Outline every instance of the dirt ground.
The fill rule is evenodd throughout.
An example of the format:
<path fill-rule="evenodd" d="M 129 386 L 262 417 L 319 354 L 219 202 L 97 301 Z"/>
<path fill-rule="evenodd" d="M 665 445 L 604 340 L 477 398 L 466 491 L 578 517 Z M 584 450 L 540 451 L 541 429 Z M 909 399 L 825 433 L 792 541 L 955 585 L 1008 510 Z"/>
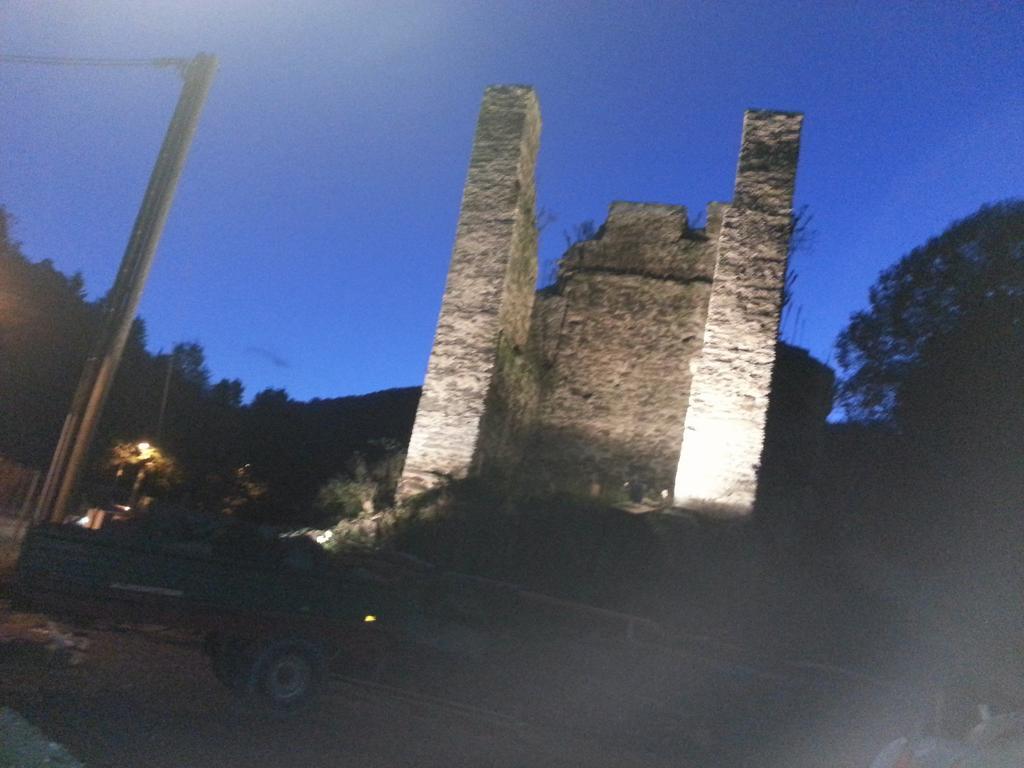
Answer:
<path fill-rule="evenodd" d="M 459 705 L 455 700 L 333 677 L 316 705 L 295 715 L 272 714 L 236 700 L 215 680 L 197 639 L 152 628 L 146 631 L 109 628 L 75 632 L 66 625 L 52 625 L 42 616 L 14 613 L 0 600 L 0 708 L 9 707 L 89 767 L 197 768 L 372 767 L 533 766 L 659 766 L 718 765 L 798 768 L 828 764 L 836 768 L 863 768 L 878 749 L 902 731 L 901 715 L 870 686 L 819 672 L 798 673 L 803 682 L 750 674 L 743 664 L 713 666 L 687 662 L 679 680 L 668 684 L 680 699 L 673 713 L 646 704 L 631 678 L 617 688 L 599 687 L 600 678 L 580 679 L 583 690 L 571 712 L 535 698 L 528 723 L 507 700 L 517 680 L 506 675 L 488 704 Z M 606 726 L 591 717 L 586 702 L 613 703 L 622 713 L 640 705 L 640 711 Z M 577 657 L 581 651 L 572 645 L 562 650 Z M 551 689 L 559 682 L 544 672 Z M 585 669 L 610 667 L 586 662 Z"/>
<path fill-rule="evenodd" d="M 91 768 L 138 766 L 165 768 L 324 766 L 397 767 L 402 766 L 656 766 L 669 764 L 649 754 L 614 749 L 550 728 L 524 724 L 431 701 L 412 700 L 393 693 L 355 686 L 336 680 L 316 707 L 297 716 L 282 717 L 255 711 L 234 700 L 215 680 L 199 647 L 172 644 L 145 634 L 111 631 L 89 631 L 87 648 L 78 652 L 70 646 L 54 651 L 39 623 L 24 615 L 16 622 L 25 636 L 0 642 L 0 704 L 15 710 Z"/>

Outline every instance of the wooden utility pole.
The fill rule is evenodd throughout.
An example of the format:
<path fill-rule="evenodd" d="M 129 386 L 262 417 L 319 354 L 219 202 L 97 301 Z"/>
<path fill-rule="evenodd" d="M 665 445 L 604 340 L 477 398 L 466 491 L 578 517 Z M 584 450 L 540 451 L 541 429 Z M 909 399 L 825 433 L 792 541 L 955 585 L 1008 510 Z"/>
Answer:
<path fill-rule="evenodd" d="M 172 376 L 175 357 L 175 352 L 172 348 L 172 352 L 167 356 L 167 365 L 160 403 L 155 437 L 157 445 L 162 445 L 163 430 Z"/>
<path fill-rule="evenodd" d="M 199 53 L 184 68 L 184 85 L 153 170 L 113 287 L 105 302 L 101 331 L 93 351 L 87 360 L 56 448 L 37 505 L 37 520 L 46 517 L 55 522 L 63 521 L 93 440 L 100 417 L 137 311 L 141 296 L 199 118 L 217 66 L 216 56 Z"/>

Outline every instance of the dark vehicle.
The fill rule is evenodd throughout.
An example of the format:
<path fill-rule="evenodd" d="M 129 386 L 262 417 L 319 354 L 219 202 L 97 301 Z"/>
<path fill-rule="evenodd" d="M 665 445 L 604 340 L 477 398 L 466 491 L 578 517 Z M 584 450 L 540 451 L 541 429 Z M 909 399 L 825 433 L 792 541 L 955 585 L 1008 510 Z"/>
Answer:
<path fill-rule="evenodd" d="M 305 538 L 285 543 L 232 525 L 206 540 L 154 536 L 151 527 L 130 522 L 93 531 L 74 525 L 36 527 L 26 534 L 16 574 L 14 606 L 62 617 L 178 627 L 203 635 L 216 677 L 238 694 L 257 697 L 277 707 L 289 708 L 307 701 L 321 683 L 328 665 L 339 653 L 347 653 L 354 664 L 361 650 L 384 647 L 381 628 L 399 611 L 412 592 L 397 567 L 388 567 L 384 560 L 364 561 L 358 558 L 328 566 L 318 546 Z"/>
<path fill-rule="evenodd" d="M 730 764 L 754 748 L 785 719 L 804 718 L 810 692 L 833 688 L 835 682 L 807 669 L 758 664 L 744 651 L 701 639 L 670 637 L 649 620 L 535 593 L 512 584 L 443 571 L 407 556 L 383 553 L 329 557 L 309 539 L 283 540 L 234 526 L 200 535 L 165 534 L 154 528 L 135 520 L 90 531 L 74 525 L 37 527 L 27 534 L 17 571 L 16 605 L 54 616 L 180 628 L 204 637 L 214 675 L 233 692 L 277 709 L 292 710 L 307 702 L 328 682 L 356 683 L 484 712 L 507 721 L 563 729 L 613 744 L 624 738 L 633 746 L 685 762 Z"/>
<path fill-rule="evenodd" d="M 337 676 L 471 706 L 511 720 L 551 722 L 598 732 L 643 728 L 656 740 L 708 714 L 692 683 L 694 678 L 722 677 L 729 665 L 693 656 L 664 643 L 660 629 L 650 621 L 530 592 L 510 584 L 447 572 L 403 555 L 382 553 L 329 557 L 310 539 L 283 540 L 240 525 L 209 531 L 195 523 L 150 515 L 148 520 L 109 524 L 96 531 L 73 525 L 36 527 L 26 535 L 16 575 L 15 606 L 60 618 L 179 628 L 202 637 L 216 678 L 237 694 L 282 709 L 294 709 L 311 699 L 329 678 Z"/>

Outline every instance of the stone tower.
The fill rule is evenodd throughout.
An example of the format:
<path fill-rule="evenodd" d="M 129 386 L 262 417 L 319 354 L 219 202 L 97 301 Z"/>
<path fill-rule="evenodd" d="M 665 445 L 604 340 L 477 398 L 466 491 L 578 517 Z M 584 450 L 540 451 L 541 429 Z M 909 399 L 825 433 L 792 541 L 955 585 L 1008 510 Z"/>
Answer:
<path fill-rule="evenodd" d="M 508 352 L 523 348 L 527 340 L 537 274 L 537 236 L 535 222 L 535 167 L 541 123 L 538 103 L 533 88 L 521 86 L 493 86 L 486 90 L 479 115 L 450 267 L 436 334 L 398 494 L 403 498 L 428 489 L 444 478 L 462 478 L 484 466 L 488 456 L 498 457 L 510 450 L 486 423 L 498 404 L 506 401 L 505 380 Z"/>
<path fill-rule="evenodd" d="M 792 201 L 802 116 L 756 110 L 746 112 L 733 202 L 709 204 L 705 227 L 692 227 L 683 206 L 616 202 L 596 235 L 571 247 L 561 261 L 557 283 L 536 293 L 535 165 L 540 123 L 536 97 L 529 87 L 489 87 L 481 110 L 442 309 L 399 492 L 402 499 L 427 489 L 442 479 L 479 474 L 517 476 L 534 492 L 567 491 L 615 496 L 624 490 L 673 500 L 679 507 L 737 517 L 751 512 L 756 495 L 792 217 Z"/>
<path fill-rule="evenodd" d="M 802 115 L 763 111 L 746 112 L 733 201 L 723 217 L 702 349 L 693 379 L 673 497 L 677 506 L 730 516 L 750 514 L 754 505 L 775 352 L 792 221 L 792 208 Z"/>

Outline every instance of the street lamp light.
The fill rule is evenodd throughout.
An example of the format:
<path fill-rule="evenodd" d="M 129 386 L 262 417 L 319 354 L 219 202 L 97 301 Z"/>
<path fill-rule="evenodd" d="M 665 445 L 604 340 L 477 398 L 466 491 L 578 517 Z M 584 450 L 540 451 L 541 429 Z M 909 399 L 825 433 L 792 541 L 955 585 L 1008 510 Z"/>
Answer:
<path fill-rule="evenodd" d="M 139 468 L 132 489 L 128 505 L 130 509 L 134 509 L 137 504 L 142 484 L 145 477 L 147 469 L 157 450 L 150 443 L 143 441 L 136 445 L 139 457 Z"/>

